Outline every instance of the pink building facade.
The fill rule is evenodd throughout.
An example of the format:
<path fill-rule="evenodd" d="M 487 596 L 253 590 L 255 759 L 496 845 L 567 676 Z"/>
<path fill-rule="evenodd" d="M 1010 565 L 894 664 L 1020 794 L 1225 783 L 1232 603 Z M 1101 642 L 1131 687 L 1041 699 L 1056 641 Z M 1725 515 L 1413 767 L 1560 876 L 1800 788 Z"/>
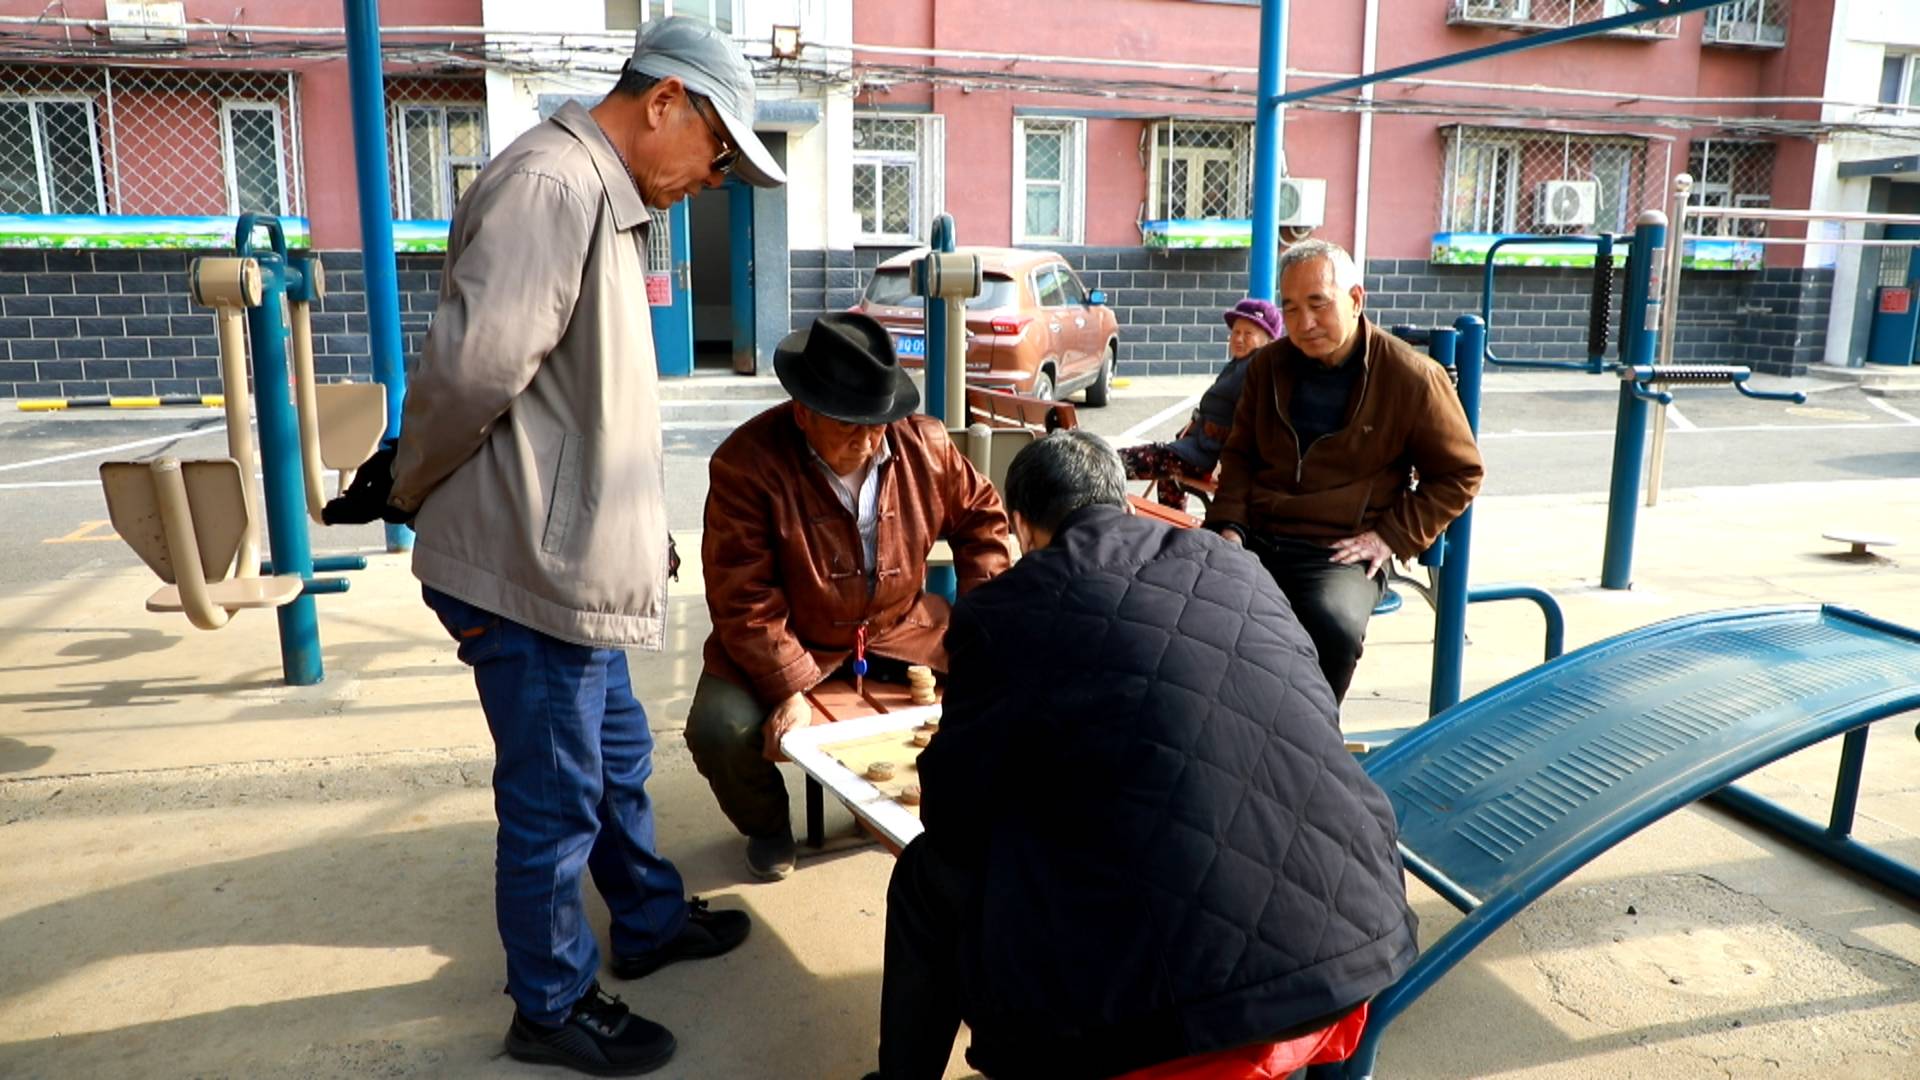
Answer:
<path fill-rule="evenodd" d="M 1224 354 L 1218 313 L 1243 291 L 1251 197 L 1252 95 L 1260 10 L 1257 4 L 1200 0 L 1115 0 L 1097 5 L 1037 5 L 1007 0 L 857 0 L 855 7 L 855 161 L 873 160 L 874 180 L 854 179 L 862 233 L 852 252 L 824 252 L 827 266 L 850 261 L 859 281 L 875 260 L 923 238 L 935 204 L 954 215 L 961 243 L 1057 248 L 1110 298 L 1122 320 L 1121 371 L 1210 371 Z M 1286 239 L 1317 236 L 1346 245 L 1364 260 L 1378 320 L 1427 324 L 1478 308 L 1481 251 L 1500 234 L 1628 232 L 1641 209 L 1666 207 L 1674 175 L 1692 170 L 1701 201 L 1725 206 L 1809 206 L 1817 137 L 1780 133 L 1781 120 L 1817 121 L 1820 108 L 1754 99 L 1821 97 L 1832 26 L 1830 5 L 1767 0 L 1664 21 L 1647 29 L 1516 53 L 1288 108 L 1284 121 Z M 1610 0 L 1380 0 L 1342 4 L 1288 3 L 1289 90 L 1484 45 L 1622 9 Z M 1707 311 L 1769 297 L 1780 332 L 1736 343 L 1710 326 L 1682 327 L 1680 357 L 1747 361 L 1762 369 L 1795 370 L 1817 360 L 1831 273 L 1802 269 L 1802 249 L 1738 243 L 1764 230 L 1757 221 L 1710 224 L 1723 240 L 1695 245 L 1687 278 Z M 1568 268 L 1503 271 L 1501 282 L 1526 304 L 1527 321 L 1496 319 L 1495 350 L 1514 358 L 1584 358 L 1586 312 L 1574 310 L 1591 272 Z"/>

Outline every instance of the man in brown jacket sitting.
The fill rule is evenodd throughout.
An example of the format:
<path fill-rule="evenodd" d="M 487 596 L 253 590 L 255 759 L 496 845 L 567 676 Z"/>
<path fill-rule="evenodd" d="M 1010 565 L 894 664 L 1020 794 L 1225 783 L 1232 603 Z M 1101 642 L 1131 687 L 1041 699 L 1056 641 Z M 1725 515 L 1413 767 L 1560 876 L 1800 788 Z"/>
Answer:
<path fill-rule="evenodd" d="M 778 880 L 792 871 L 795 853 L 786 788 L 777 767 L 779 739 L 812 719 L 804 693 L 838 671 L 850 679 L 863 659 L 866 678 L 902 682 L 909 663 L 945 670 L 946 600 L 923 591 L 928 553 L 937 539 L 949 540 L 961 594 L 1008 567 L 1007 520 L 993 486 L 952 443 L 942 422 L 915 413 L 920 395 L 897 360 L 887 331 L 866 315 L 829 313 L 782 341 L 774 354 L 776 374 L 794 400 L 768 410 L 737 429 L 712 455 L 702 555 L 712 625 L 687 729 L 688 745 L 726 815 L 746 838 L 749 870 L 761 880 Z"/>
<path fill-rule="evenodd" d="M 1434 542 L 1471 501 L 1482 482 L 1483 464 L 1470 428 L 1444 368 L 1366 320 L 1360 271 L 1347 251 L 1323 240 L 1289 246 L 1279 260 L 1281 309 L 1288 335 L 1254 355 L 1222 458 L 1218 493 L 1209 510 L 1206 526 L 1254 551 L 1272 574 L 1315 644 L 1321 666 L 1338 700 L 1344 698 L 1360 656 L 1369 615 L 1384 593 L 1388 558 L 1412 559 Z"/>

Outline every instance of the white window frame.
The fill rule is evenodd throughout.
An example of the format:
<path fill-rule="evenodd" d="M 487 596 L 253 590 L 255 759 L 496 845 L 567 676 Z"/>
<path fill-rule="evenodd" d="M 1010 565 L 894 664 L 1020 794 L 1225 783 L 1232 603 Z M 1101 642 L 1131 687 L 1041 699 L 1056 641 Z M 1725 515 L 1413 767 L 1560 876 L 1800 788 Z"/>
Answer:
<path fill-rule="evenodd" d="M 605 20 L 607 28 L 611 30 L 633 29 L 657 16 L 663 18 L 682 13 L 676 11 L 676 0 L 635 0 L 630 6 L 634 8 L 637 16 L 637 22 L 630 22 L 623 18 L 618 21 L 608 16 Z M 731 35 L 737 35 L 742 31 L 744 21 L 743 0 L 712 0 L 712 8 L 725 7 L 731 25 L 722 31 Z M 661 5 L 662 10 L 656 14 L 651 8 L 657 3 Z M 714 25 L 710 20 L 702 20 Z M 607 3 L 604 7 L 613 7 Z"/>
<path fill-rule="evenodd" d="M 233 114 L 237 112 L 271 112 L 273 119 L 275 176 L 280 205 L 269 210 L 277 216 L 286 216 L 289 203 L 283 118 L 279 103 L 254 99 L 225 99 L 221 104 L 223 166 L 228 214 L 237 214 L 251 211 L 239 205 L 237 161 L 233 137 Z"/>
<path fill-rule="evenodd" d="M 1644 165 L 1644 150 L 1623 142 L 1604 142 L 1590 147 L 1587 152 L 1592 166 L 1590 174 L 1596 185 L 1596 222 L 1591 229 L 1611 233 L 1632 232 L 1636 210 L 1626 202 L 1634 188 L 1634 172 Z M 1617 169 L 1610 178 L 1615 182 L 1610 186 L 1617 199 L 1615 216 L 1611 221 L 1599 219 L 1599 207 L 1605 203 L 1610 187 L 1607 175 L 1600 170 L 1602 153 L 1622 155 L 1620 160 L 1607 163 L 1611 169 Z"/>
<path fill-rule="evenodd" d="M 1726 144 L 1737 147 L 1753 141 L 1737 139 L 1708 139 L 1696 141 L 1689 149 L 1688 170 L 1694 174 L 1693 149 L 1702 149 L 1700 166 L 1689 195 L 1689 204 L 1711 207 L 1771 207 L 1771 197 L 1769 192 L 1743 192 L 1735 190 L 1731 179 L 1724 182 L 1712 179 L 1707 174 L 1715 162 L 1714 151 L 1717 145 Z M 1765 219 L 1720 218 L 1707 217 L 1700 219 L 1691 226 L 1700 235 L 1731 238 L 1764 236 L 1767 232 Z M 1730 178 L 1739 159 L 1735 156 L 1727 169 Z M 1777 165 L 1777 153 L 1773 163 Z"/>
<path fill-rule="evenodd" d="M 1177 157 L 1189 161 L 1188 200 L 1190 206 L 1196 198 L 1204 198 L 1204 163 L 1208 160 L 1225 160 L 1233 166 L 1236 178 L 1242 182 L 1237 195 L 1239 213 L 1222 215 L 1226 218 L 1246 218 L 1252 215 L 1251 155 L 1254 132 L 1252 124 L 1238 121 L 1185 121 L 1175 118 L 1153 122 L 1147 129 L 1149 168 L 1148 219 L 1199 219 L 1200 215 L 1173 212 L 1174 208 L 1166 204 L 1165 177 L 1172 159 Z M 1164 151 L 1160 145 L 1162 134 L 1170 126 L 1208 126 L 1236 129 L 1234 146 L 1230 148 L 1173 147 L 1171 132 L 1167 136 L 1169 145 Z"/>
<path fill-rule="evenodd" d="M 87 127 L 90 159 L 94 178 L 95 208 L 93 214 L 103 216 L 106 212 L 105 189 L 94 100 L 88 96 L 67 94 L 28 94 L 0 96 L 0 104 L 25 104 L 28 109 L 30 137 L 34 158 L 42 214 L 54 214 L 50 164 L 47 159 L 39 105 L 44 104 L 79 104 L 87 109 Z"/>
<path fill-rule="evenodd" d="M 1888 102 L 1879 99 L 1879 87 L 1875 91 L 1877 103 L 1908 111 L 1902 114 L 1908 117 L 1920 117 L 1920 104 L 1914 101 L 1916 93 L 1920 91 L 1920 52 L 1904 52 L 1894 49 L 1888 49 L 1884 59 L 1899 59 L 1903 68 L 1896 101 Z"/>
<path fill-rule="evenodd" d="M 458 197 L 454 191 L 453 170 L 456 165 L 485 165 L 490 159 L 486 105 L 482 102 L 398 101 L 394 105 L 389 123 L 396 150 L 394 158 L 397 174 L 394 215 L 398 220 L 449 220 Z M 409 110 L 438 113 L 437 127 L 439 164 L 436 170 L 434 200 L 437 208 L 446 211 L 440 217 L 431 219 L 413 219 L 412 214 L 412 197 L 411 144 L 407 137 L 406 117 Z M 479 114 L 484 153 L 479 157 L 452 154 L 450 144 L 450 125 L 446 117 L 449 110 L 469 111 Z"/>
<path fill-rule="evenodd" d="M 908 233 L 861 232 L 858 206 L 854 208 L 856 245 L 898 246 L 927 243 L 933 219 L 944 209 L 944 117 L 937 114 L 916 114 L 861 112 L 853 114 L 855 122 L 867 119 L 913 122 L 916 126 L 916 149 L 912 151 L 853 149 L 851 156 L 853 168 L 907 165 L 912 170 L 910 228 Z M 881 195 L 880 176 L 875 176 L 875 198 Z M 882 219 L 876 205 L 875 222 Z M 847 195 L 851 203 L 851 186 Z"/>
<path fill-rule="evenodd" d="M 1012 235 L 1014 244 L 1051 244 L 1077 247 L 1085 242 L 1085 141 L 1086 123 L 1083 118 L 1056 116 L 1019 116 L 1013 125 L 1012 214 Z M 1025 145 L 1029 126 L 1063 128 L 1063 176 L 1059 182 L 1062 192 L 1061 216 L 1063 231 L 1061 235 L 1029 235 L 1026 231 L 1027 178 Z"/>
<path fill-rule="evenodd" d="M 1519 139 L 1498 139 L 1481 136 L 1465 140 L 1457 129 L 1449 140 L 1449 149 L 1443 160 L 1446 171 L 1443 185 L 1442 204 L 1444 219 L 1441 224 L 1444 232 L 1509 233 L 1516 230 L 1519 199 L 1519 187 L 1524 147 Z M 1495 149 L 1505 153 L 1504 201 L 1497 209 L 1479 201 L 1472 215 L 1474 227 L 1462 229 L 1452 220 L 1454 197 L 1459 176 L 1461 151 L 1469 147 L 1476 149 Z M 1492 227 L 1477 227 L 1484 223 Z"/>

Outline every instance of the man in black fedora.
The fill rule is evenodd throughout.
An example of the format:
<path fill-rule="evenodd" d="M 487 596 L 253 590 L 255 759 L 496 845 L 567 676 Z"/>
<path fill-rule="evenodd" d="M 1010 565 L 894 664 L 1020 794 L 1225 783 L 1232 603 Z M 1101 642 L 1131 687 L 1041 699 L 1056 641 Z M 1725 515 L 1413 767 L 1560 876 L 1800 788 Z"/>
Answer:
<path fill-rule="evenodd" d="M 863 658 L 868 679 L 901 682 L 910 663 L 945 671 L 942 641 L 950 613 L 946 601 L 923 590 L 928 553 L 936 540 L 949 540 L 961 594 L 1007 569 L 1007 523 L 999 497 L 987 479 L 955 448 L 939 420 L 914 413 L 920 395 L 895 357 L 889 333 L 868 315 L 830 312 L 779 343 L 774 370 L 793 400 L 768 410 L 738 428 L 712 455 L 702 554 L 712 629 L 686 731 L 690 747 L 724 812 L 746 838 L 749 871 L 760 880 L 777 880 L 792 871 L 795 853 L 786 788 L 777 767 L 779 737 L 812 719 L 804 692 Z"/>

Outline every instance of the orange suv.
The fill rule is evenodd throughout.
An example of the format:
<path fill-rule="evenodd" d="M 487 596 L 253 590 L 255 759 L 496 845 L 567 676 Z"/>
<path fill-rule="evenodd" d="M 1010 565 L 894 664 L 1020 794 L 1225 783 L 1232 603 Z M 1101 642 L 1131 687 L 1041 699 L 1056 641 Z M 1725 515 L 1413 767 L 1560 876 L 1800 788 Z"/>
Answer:
<path fill-rule="evenodd" d="M 1087 406 L 1106 406 L 1117 352 L 1117 320 L 1100 291 L 1089 291 L 1058 253 L 1022 249 L 960 247 L 958 252 L 981 257 L 984 291 L 966 303 L 967 383 L 1052 400 L 1084 389 Z M 927 254 L 925 248 L 898 254 L 878 266 L 856 310 L 873 317 L 891 331 L 900 360 L 912 368 L 925 364 L 924 300 L 912 290 L 910 265 Z"/>

